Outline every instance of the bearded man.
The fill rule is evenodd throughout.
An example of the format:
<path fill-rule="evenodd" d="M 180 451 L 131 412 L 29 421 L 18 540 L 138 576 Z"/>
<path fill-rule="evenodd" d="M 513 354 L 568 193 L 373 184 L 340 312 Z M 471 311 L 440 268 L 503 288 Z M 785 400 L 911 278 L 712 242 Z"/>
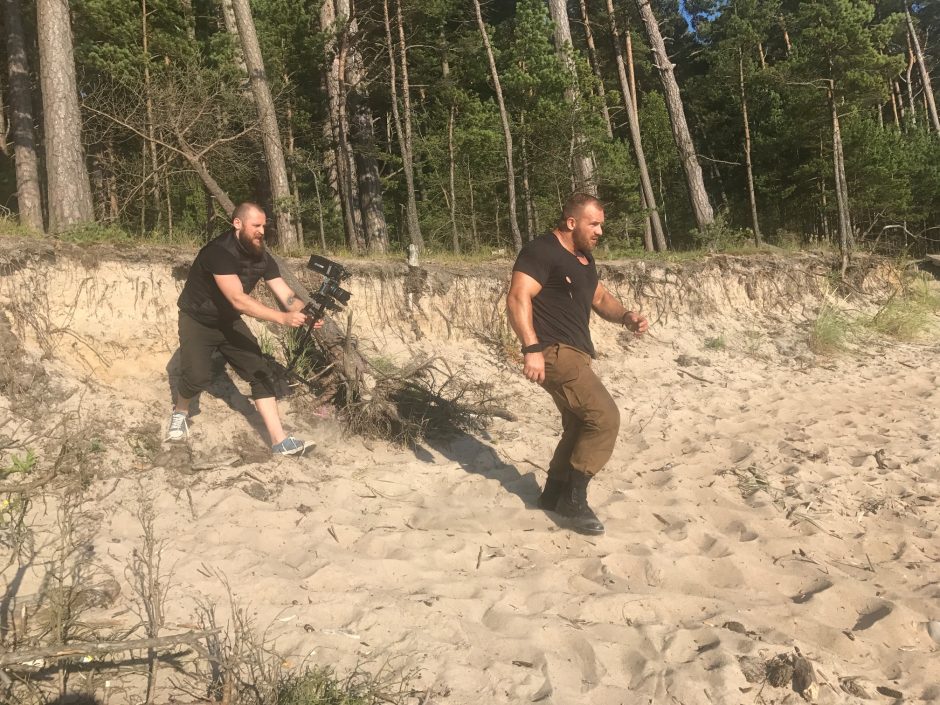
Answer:
<path fill-rule="evenodd" d="M 282 278 L 277 263 L 266 249 L 264 239 L 266 214 L 257 204 L 246 202 L 238 206 L 233 215 L 232 228 L 208 243 L 198 252 L 178 301 L 181 374 L 176 404 L 171 416 L 166 437 L 171 441 L 186 440 L 188 433 L 188 418 L 191 399 L 210 385 L 212 378 L 211 354 L 217 350 L 239 376 L 250 385 L 252 398 L 268 432 L 273 453 L 277 455 L 300 455 L 313 444 L 290 436 L 283 429 L 278 410 L 272 371 L 256 340 L 241 317 L 243 313 L 256 319 L 298 328 L 309 321 L 302 311 L 304 304 Z M 261 278 L 286 310 L 282 311 L 268 307 L 249 295 Z M 323 326 L 319 320 L 314 327 Z"/>
<path fill-rule="evenodd" d="M 604 526 L 587 503 L 588 483 L 611 457 L 619 430 L 619 408 L 591 367 L 592 359 L 596 356 L 589 329 L 591 310 L 608 321 L 622 324 L 639 336 L 649 328 L 645 316 L 627 309 L 600 284 L 592 252 L 600 240 L 605 215 L 601 201 L 590 195 L 576 192 L 566 200 L 556 229 L 526 244 L 518 256 L 513 271 L 507 303 L 510 324 L 522 343 L 525 378 L 542 386 L 551 396 L 562 416 L 563 433 L 550 462 L 546 484 L 538 501 L 540 508 L 560 514 L 574 531 L 586 534 L 604 534 Z"/>

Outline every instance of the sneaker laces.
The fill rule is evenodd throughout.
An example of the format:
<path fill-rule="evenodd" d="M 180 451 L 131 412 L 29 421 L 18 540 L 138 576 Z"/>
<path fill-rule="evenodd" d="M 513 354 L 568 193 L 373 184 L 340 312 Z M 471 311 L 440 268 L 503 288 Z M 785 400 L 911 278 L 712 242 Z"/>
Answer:
<path fill-rule="evenodd" d="M 186 425 L 186 415 L 181 412 L 174 412 L 171 417 L 169 428 L 169 433 L 179 432 L 185 429 Z"/>

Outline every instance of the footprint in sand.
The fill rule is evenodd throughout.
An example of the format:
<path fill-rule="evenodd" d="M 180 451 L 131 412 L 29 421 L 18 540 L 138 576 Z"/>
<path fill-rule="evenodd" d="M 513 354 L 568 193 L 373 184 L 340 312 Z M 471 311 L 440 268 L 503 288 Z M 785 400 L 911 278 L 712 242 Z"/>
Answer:
<path fill-rule="evenodd" d="M 749 458 L 754 452 L 753 447 L 747 444 L 735 441 L 731 445 L 729 452 L 731 462 L 737 464 Z"/>
<path fill-rule="evenodd" d="M 687 523 L 681 520 L 675 521 L 670 521 L 656 513 L 652 515 L 665 527 L 663 530 L 667 537 L 675 541 L 682 541 L 686 539 L 688 535 Z"/>
<path fill-rule="evenodd" d="M 833 586 L 833 583 L 827 579 L 822 579 L 814 582 L 808 588 L 802 589 L 790 599 L 797 604 L 803 604 L 810 601 L 817 595 L 827 590 Z"/>
<path fill-rule="evenodd" d="M 852 631 L 863 631 L 868 629 L 878 622 L 890 615 L 893 611 L 893 607 L 890 603 L 874 601 L 868 605 L 860 614 L 858 619 L 852 629 Z"/>
<path fill-rule="evenodd" d="M 753 541 L 759 538 L 759 534 L 751 530 L 742 522 L 738 521 L 734 521 L 729 524 L 724 531 L 728 536 L 737 537 L 740 542 L 748 542 Z"/>
<path fill-rule="evenodd" d="M 726 543 L 719 539 L 706 534 L 699 543 L 699 550 L 701 554 L 711 558 L 724 558 L 730 556 L 733 552 Z"/>

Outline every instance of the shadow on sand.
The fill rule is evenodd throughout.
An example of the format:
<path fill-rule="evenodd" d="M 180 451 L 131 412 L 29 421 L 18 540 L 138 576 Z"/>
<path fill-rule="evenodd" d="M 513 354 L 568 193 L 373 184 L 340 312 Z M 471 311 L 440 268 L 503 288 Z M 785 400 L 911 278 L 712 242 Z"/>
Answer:
<path fill-rule="evenodd" d="M 552 512 L 543 512 L 536 504 L 542 489 L 534 472 L 522 473 L 513 465 L 503 462 L 491 445 L 478 437 L 465 432 L 448 438 L 433 438 L 426 441 L 427 446 L 449 460 L 458 463 L 465 472 L 481 476 L 498 482 L 508 492 L 515 495 L 521 499 L 526 509 L 542 512 L 559 527 L 564 528 L 564 524 L 560 517 Z M 414 450 L 416 456 L 421 462 L 434 463 L 433 455 L 425 448 L 417 445 Z"/>
<path fill-rule="evenodd" d="M 242 393 L 235 384 L 227 369 L 225 361 L 219 353 L 213 353 L 212 358 L 213 372 L 211 386 L 204 392 L 225 402 L 229 408 L 243 416 L 267 444 L 268 434 L 261 417 L 250 398 Z M 180 378 L 180 352 L 178 348 L 170 358 L 166 368 L 171 405 L 175 404 L 178 392 L 178 382 Z M 190 421 L 200 414 L 200 403 L 201 393 L 192 400 L 190 406 Z M 218 419 L 217 423 L 222 423 L 223 419 Z"/>

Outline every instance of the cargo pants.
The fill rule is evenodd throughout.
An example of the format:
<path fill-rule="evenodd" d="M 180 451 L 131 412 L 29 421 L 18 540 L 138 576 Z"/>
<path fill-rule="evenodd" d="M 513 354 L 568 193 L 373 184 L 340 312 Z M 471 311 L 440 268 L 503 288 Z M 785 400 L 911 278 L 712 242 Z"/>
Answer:
<path fill-rule="evenodd" d="M 617 405 L 591 367 L 592 356 L 573 347 L 562 344 L 552 344 L 543 350 L 545 362 L 545 379 L 542 386 L 550 395 L 561 413 L 563 432 L 549 466 L 549 477 L 566 480 L 570 469 L 592 476 L 601 470 L 611 457 L 619 431 L 620 415 Z"/>

